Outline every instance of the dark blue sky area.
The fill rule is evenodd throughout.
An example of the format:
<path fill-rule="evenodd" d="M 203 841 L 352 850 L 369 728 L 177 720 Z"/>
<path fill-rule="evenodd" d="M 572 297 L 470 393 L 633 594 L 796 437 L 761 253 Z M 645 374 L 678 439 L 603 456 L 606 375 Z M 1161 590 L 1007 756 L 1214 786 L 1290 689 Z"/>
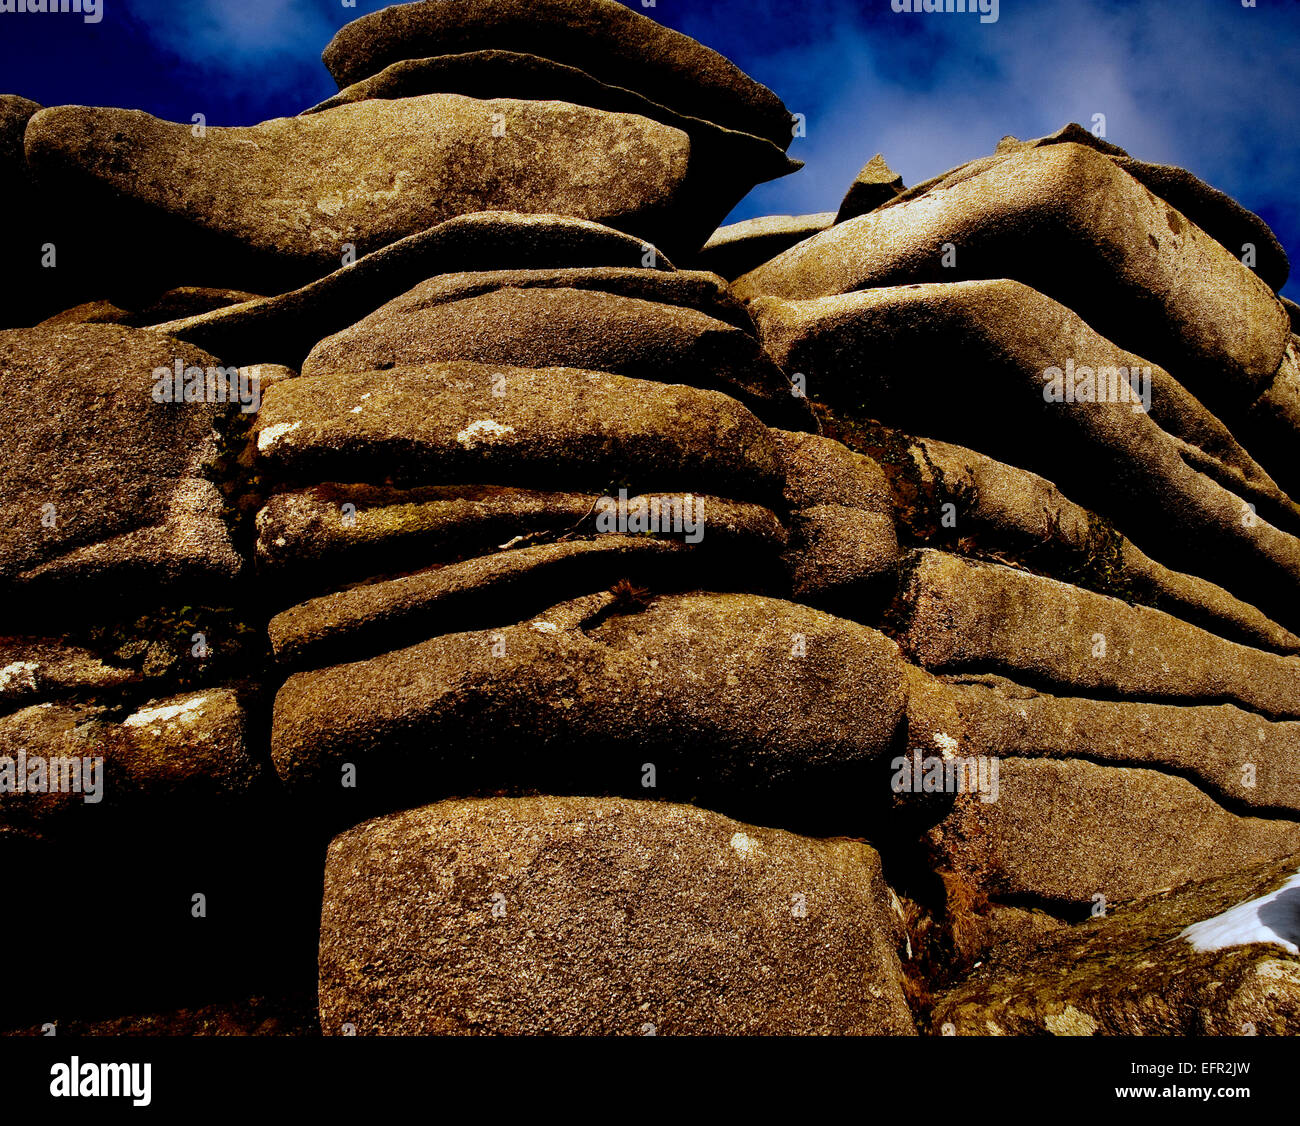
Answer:
<path fill-rule="evenodd" d="M 1294 0 L 1149 0 L 1000 0 L 997 22 L 982 25 L 972 14 L 895 14 L 888 0 L 656 0 L 653 6 L 630 5 L 726 54 L 807 117 L 809 135 L 790 150 L 808 165 L 793 177 L 756 189 L 731 217 L 834 210 L 854 172 L 879 150 L 910 184 L 992 150 L 1001 135 L 1037 136 L 1072 120 L 1090 125 L 1095 114 L 1105 114 L 1108 138 L 1143 159 L 1183 165 L 1260 214 L 1273 226 L 1300 271 L 1300 218 L 1295 207 L 1300 168 L 1300 4 Z M 0 89 L 50 104 L 80 103 L 134 107 L 180 122 L 201 111 L 212 125 L 239 125 L 296 113 L 335 91 L 318 55 L 339 25 L 385 5 L 381 0 L 243 0 L 103 0 L 103 21 L 91 25 L 72 15 L 0 14 Z M 1295 280 L 1284 291 L 1300 299 Z"/>

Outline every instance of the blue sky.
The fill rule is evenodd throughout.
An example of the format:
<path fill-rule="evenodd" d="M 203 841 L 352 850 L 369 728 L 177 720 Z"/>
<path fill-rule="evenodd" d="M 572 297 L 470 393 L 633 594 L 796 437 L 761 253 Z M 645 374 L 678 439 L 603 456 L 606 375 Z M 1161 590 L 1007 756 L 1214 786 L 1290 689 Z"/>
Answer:
<path fill-rule="evenodd" d="M 1300 273 L 1300 0 L 1134 0 L 1000 0 L 998 21 L 983 25 L 972 15 L 893 13 L 889 0 L 657 0 L 652 7 L 631 6 L 720 50 L 806 116 L 809 134 L 790 150 L 808 164 L 799 174 L 754 190 L 731 217 L 833 210 L 859 166 L 880 150 L 909 184 L 992 150 L 1001 135 L 1035 136 L 1104 113 L 1108 138 L 1143 159 L 1183 165 L 1260 214 L 1274 227 Z M 318 55 L 337 27 L 385 4 L 378 0 L 234 0 L 103 0 L 102 22 L 88 25 L 74 15 L 0 14 L 0 89 L 50 104 L 73 103 L 127 106 L 183 122 L 202 111 L 212 125 L 238 125 L 295 113 L 335 91 Z M 1291 281 L 1284 292 L 1300 300 L 1300 283 Z"/>

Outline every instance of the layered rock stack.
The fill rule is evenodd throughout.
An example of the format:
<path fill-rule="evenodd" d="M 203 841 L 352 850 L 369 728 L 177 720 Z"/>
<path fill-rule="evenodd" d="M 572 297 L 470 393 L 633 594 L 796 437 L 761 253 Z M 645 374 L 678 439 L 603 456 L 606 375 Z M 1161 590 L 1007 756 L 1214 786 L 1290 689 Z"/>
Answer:
<path fill-rule="evenodd" d="M 114 972 L 107 983 L 31 981 L 7 1023 L 109 1029 L 532 1034 L 1300 1031 L 1300 960 L 1282 902 L 1300 858 L 1300 518 L 1294 452 L 1300 422 L 1300 352 L 1281 301 L 1287 258 L 1262 221 L 1183 171 L 1139 162 L 1074 125 L 907 190 L 879 156 L 866 165 L 838 211 L 709 234 L 753 184 L 790 171 L 791 116 L 777 97 L 710 50 L 610 0 L 423 0 L 345 26 L 323 55 L 341 93 L 296 117 L 231 129 L 160 122 L 136 111 L 0 104 L 0 183 L 45 208 L 29 234 L 65 257 L 0 336 L 1 580 L 14 623 L 0 643 L 0 754 L 24 792 L 0 794 L 0 844 L 18 864 L 64 874 L 24 893 L 21 916 L 48 928 L 51 964 L 90 947 Z M 1225 945 L 1179 938 L 1181 930 L 1244 902 Z M 76 775 L 79 793 L 31 782 L 37 771 Z"/>

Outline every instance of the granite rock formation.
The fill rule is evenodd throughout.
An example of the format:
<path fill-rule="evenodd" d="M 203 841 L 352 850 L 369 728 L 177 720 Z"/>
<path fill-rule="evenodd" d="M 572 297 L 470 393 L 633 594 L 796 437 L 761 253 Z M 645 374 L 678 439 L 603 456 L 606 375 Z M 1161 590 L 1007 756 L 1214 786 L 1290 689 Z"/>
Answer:
<path fill-rule="evenodd" d="M 791 115 L 779 98 L 715 52 L 611 0 L 421 0 L 367 15 L 340 30 L 323 57 L 341 93 L 291 118 L 201 131 L 129 110 L 0 101 L 0 192 L 68 262 L 10 308 L 0 339 L 0 589 L 12 611 L 0 647 L 0 850 L 49 872 L 92 849 L 135 874 L 131 913 L 107 893 L 70 902 L 44 886 L 11 893 L 18 917 L 42 918 L 55 960 L 102 933 L 122 973 L 86 1011 L 47 982 L 18 986 L 7 1028 L 59 1019 L 86 1031 L 312 1031 L 328 1034 L 784 1034 L 1300 1032 L 1300 955 L 1285 919 L 1200 950 L 1183 930 L 1284 890 L 1300 858 L 1300 348 L 1283 250 L 1261 220 L 1186 171 L 1146 163 L 1072 125 L 907 188 L 877 154 L 832 212 L 717 226 L 754 184 L 790 172 Z M 58 200 L 77 197 L 139 248 L 119 265 L 97 231 L 64 226 Z"/>

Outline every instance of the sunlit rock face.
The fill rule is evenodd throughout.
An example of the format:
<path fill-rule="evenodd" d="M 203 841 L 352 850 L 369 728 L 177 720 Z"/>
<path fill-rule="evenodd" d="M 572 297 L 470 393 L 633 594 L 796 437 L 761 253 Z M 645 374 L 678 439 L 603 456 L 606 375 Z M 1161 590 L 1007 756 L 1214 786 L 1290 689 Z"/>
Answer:
<path fill-rule="evenodd" d="M 1278 295 L 1287 259 L 1263 221 L 1185 171 L 1149 164 L 1070 125 L 907 188 L 878 153 L 823 213 L 718 226 L 750 187 L 798 167 L 784 156 L 797 123 L 778 97 L 715 52 L 611 0 L 427 0 L 363 16 L 325 49 L 340 94 L 289 119 L 200 131 L 138 112 L 0 99 L 0 187 L 13 199 L 91 201 L 99 228 L 59 234 L 74 266 L 55 287 L 30 286 L 0 334 L 0 584 L 9 614 L 0 646 L 0 850 L 44 872 L 91 855 L 132 874 L 129 909 L 106 891 L 74 905 L 50 886 L 15 887 L 10 910 L 69 959 L 94 932 L 124 968 L 118 991 L 88 999 L 57 983 L 18 983 L 13 1027 L 61 1016 L 74 1028 L 385 1034 L 1113 1034 L 1298 1032 L 1296 890 L 1300 834 L 1300 516 L 1293 451 L 1300 428 L 1300 340 Z M 215 967 L 199 991 L 193 959 Z"/>

